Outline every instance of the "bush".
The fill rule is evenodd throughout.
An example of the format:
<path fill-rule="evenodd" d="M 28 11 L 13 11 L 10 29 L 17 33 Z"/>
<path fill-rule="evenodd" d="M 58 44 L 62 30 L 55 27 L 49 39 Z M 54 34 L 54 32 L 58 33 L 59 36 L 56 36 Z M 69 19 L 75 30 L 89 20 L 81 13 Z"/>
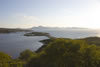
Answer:
<path fill-rule="evenodd" d="M 20 53 L 19 59 L 20 59 L 24 61 L 29 61 L 31 58 L 35 56 L 35 53 L 30 50 L 26 49 L 28 50 L 26 50 Z"/>
<path fill-rule="evenodd" d="M 60 39 L 56 39 L 55 41 L 49 44 L 48 45 L 48 46 L 43 49 L 39 54 L 28 62 L 28 67 L 99 67 L 100 65 L 100 50 L 98 49 L 97 48 L 95 45 L 89 45 L 84 42 L 85 41 L 79 40 L 70 40 Z"/>

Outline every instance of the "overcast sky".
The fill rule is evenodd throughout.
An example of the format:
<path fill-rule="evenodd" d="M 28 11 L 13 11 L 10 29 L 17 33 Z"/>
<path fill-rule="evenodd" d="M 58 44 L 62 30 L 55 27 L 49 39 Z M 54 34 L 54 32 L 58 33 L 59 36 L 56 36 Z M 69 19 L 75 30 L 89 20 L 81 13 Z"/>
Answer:
<path fill-rule="evenodd" d="M 43 26 L 56 27 L 77 27 L 94 28 L 100 28 L 100 0 L 0 0 L 0 27 L 17 28 L 29 28 L 35 26 L 41 26 L 39 25 Z"/>

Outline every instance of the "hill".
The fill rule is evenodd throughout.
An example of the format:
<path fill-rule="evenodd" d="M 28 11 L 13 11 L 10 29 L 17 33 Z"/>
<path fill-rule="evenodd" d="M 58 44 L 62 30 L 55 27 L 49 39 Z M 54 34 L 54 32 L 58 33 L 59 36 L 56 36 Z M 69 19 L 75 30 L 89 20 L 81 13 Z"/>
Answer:
<path fill-rule="evenodd" d="M 10 33 L 14 32 L 12 33 L 17 32 L 26 32 L 31 30 L 25 29 L 20 29 L 14 28 L 16 29 L 6 28 L 0 28 L 0 33 Z"/>

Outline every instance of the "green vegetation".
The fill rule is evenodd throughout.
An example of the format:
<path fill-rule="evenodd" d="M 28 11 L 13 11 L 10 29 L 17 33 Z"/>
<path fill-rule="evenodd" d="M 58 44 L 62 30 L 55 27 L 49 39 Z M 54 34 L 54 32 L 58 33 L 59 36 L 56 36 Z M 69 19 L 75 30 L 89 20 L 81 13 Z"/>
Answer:
<path fill-rule="evenodd" d="M 69 40 L 61 39 L 57 39 L 53 42 L 48 44 L 41 52 L 37 54 L 38 55 L 32 58 L 34 59 L 31 59 L 27 65 L 29 67 L 99 67 L 100 65 L 100 49 L 97 48 L 96 45 L 89 45 L 86 43 L 84 42 L 86 41 L 78 40 Z"/>
<path fill-rule="evenodd" d="M 23 35 L 26 36 L 45 36 L 49 38 L 55 38 L 51 36 L 50 37 L 49 33 L 37 32 L 30 32 L 32 33 L 27 33 Z"/>
<path fill-rule="evenodd" d="M 8 55 L 2 52 L 0 52 L 0 61 L 6 62 L 11 60 L 11 57 Z"/>
<path fill-rule="evenodd" d="M 31 32 L 33 33 L 29 33 L 23 34 L 26 36 L 48 36 L 49 34 L 48 33 L 36 32 Z"/>
<path fill-rule="evenodd" d="M 28 49 L 20 53 L 20 55 L 19 59 L 23 61 L 28 61 L 37 54 L 33 52 L 32 51 Z"/>
<path fill-rule="evenodd" d="M 8 67 L 10 65 L 8 63 L 12 62 L 11 61 L 11 57 L 8 55 L 2 52 L 0 52 L 0 67 Z"/>
<path fill-rule="evenodd" d="M 56 39 L 51 39 L 50 41 L 50 39 L 42 41 L 46 44 L 41 48 L 41 50 L 34 52 L 30 50 L 26 50 L 20 53 L 20 54 L 19 58 L 15 59 L 11 59 L 11 57 L 6 54 L 1 52 L 0 55 L 0 63 L 1 61 L 0 65 L 1 65 L 0 67 L 100 67 L 100 46 L 98 46 L 94 45 L 94 41 L 92 44 L 92 42 L 93 41 L 88 38 L 85 38 L 89 40 L 86 43 L 85 39 L 75 39 L 77 40 L 67 39 L 58 38 Z M 91 44 L 88 43 L 90 43 L 91 41 Z"/>
<path fill-rule="evenodd" d="M 17 60 L 14 60 L 8 55 L 2 52 L 0 52 L 0 67 L 22 67 L 26 64 L 20 60 L 16 59 Z"/>
<path fill-rule="evenodd" d="M 82 40 L 86 41 L 89 45 L 94 44 L 98 46 L 100 46 L 100 37 L 89 37 L 85 38 L 79 39 Z"/>

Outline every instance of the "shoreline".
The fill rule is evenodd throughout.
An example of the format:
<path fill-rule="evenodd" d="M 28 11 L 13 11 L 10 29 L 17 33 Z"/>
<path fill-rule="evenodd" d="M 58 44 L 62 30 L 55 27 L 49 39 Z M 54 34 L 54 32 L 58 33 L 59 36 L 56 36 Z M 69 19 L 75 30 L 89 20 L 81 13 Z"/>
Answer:
<path fill-rule="evenodd" d="M 26 29 L 14 28 L 0 28 L 0 34 L 6 34 L 10 33 L 23 32 L 30 32 L 32 30 Z"/>
<path fill-rule="evenodd" d="M 51 42 L 55 41 L 55 39 L 60 39 L 55 37 L 54 37 L 49 34 L 49 33 L 40 32 L 36 32 L 32 31 L 34 32 L 30 31 L 27 33 L 26 31 L 26 33 L 22 35 L 25 36 L 26 36 L 25 34 L 28 34 L 28 36 L 32 36 L 30 37 L 35 36 L 45 36 L 49 38 L 47 39 L 46 39 L 38 41 L 38 42 L 42 42 L 40 43 L 44 44 L 35 51 L 34 52 L 38 53 L 39 52 Z M 92 44 L 96 44 L 94 45 L 100 46 L 100 37 L 92 36 L 94 37 L 90 37 L 78 38 L 74 39 L 68 38 L 61 38 L 64 39 L 77 40 L 83 40 L 87 42 L 87 43 L 91 45 Z M 13 33 L 15 32 L 10 32 Z M 21 30 L 21 32 L 22 32 L 22 31 Z"/>
<path fill-rule="evenodd" d="M 39 41 L 40 42 L 44 44 L 40 47 L 40 48 L 35 51 L 37 53 L 41 52 L 43 48 L 44 48 L 51 42 L 52 42 L 57 39 L 61 39 L 72 40 L 82 40 L 86 42 L 87 44 L 92 45 L 100 46 L 100 37 L 94 37 L 96 36 L 92 37 L 88 37 L 77 39 L 65 38 L 57 38 L 51 39 L 53 38 L 49 39 L 51 38 Z"/>
<path fill-rule="evenodd" d="M 50 39 L 55 38 L 57 38 L 52 36 L 48 33 L 42 32 L 36 32 L 32 31 L 34 32 L 25 33 L 24 36 L 45 36 L 49 38 Z"/>

